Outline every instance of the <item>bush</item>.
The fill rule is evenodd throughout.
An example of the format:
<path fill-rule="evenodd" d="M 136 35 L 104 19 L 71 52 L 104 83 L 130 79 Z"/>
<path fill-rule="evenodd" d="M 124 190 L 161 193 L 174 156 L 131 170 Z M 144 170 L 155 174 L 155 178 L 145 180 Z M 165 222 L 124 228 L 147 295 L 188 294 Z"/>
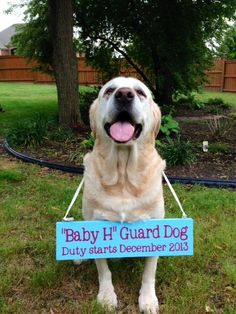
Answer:
<path fill-rule="evenodd" d="M 13 127 L 9 129 L 7 136 L 7 141 L 8 141 L 10 145 L 16 146 L 20 146 L 22 145 L 26 147 L 31 146 L 36 147 L 40 146 L 47 135 L 47 128 L 48 122 L 44 116 L 37 115 L 35 120 L 28 120 L 20 122 L 17 122 Z"/>
<path fill-rule="evenodd" d="M 163 115 L 162 118 L 160 130 L 161 134 L 168 138 L 172 135 L 174 134 L 178 134 L 179 132 L 179 125 L 177 121 L 173 119 L 171 115 L 170 114 L 168 115 Z"/>
<path fill-rule="evenodd" d="M 70 162 L 74 162 L 78 164 L 82 164 L 83 162 L 83 158 L 85 154 L 93 148 L 95 141 L 94 136 L 93 138 L 92 132 L 88 137 L 84 139 L 76 149 L 71 152 L 69 156 L 69 160 Z"/>
<path fill-rule="evenodd" d="M 190 164 L 195 160 L 195 157 L 191 143 L 188 141 L 186 142 L 182 141 L 179 137 L 175 140 L 169 139 L 167 143 L 163 144 L 160 144 L 160 142 L 157 143 L 158 149 L 161 155 L 166 161 L 169 166 L 183 165 Z"/>
<path fill-rule="evenodd" d="M 234 126 L 234 120 L 231 118 L 223 118 L 216 116 L 211 119 L 205 121 L 208 127 L 213 139 L 217 139 L 225 137 L 231 131 Z"/>
<path fill-rule="evenodd" d="M 225 101 L 221 98 L 217 98 L 218 97 L 214 98 L 209 98 L 205 103 L 209 108 L 208 107 L 208 112 L 214 114 L 218 114 L 225 111 L 226 110 L 230 108 L 230 105 L 224 102 Z"/>
<path fill-rule="evenodd" d="M 91 150 L 93 148 L 95 141 L 94 136 L 93 138 L 92 132 L 87 139 L 85 139 L 80 143 L 80 147 L 85 150 Z"/>
<path fill-rule="evenodd" d="M 94 88 L 94 89 L 84 91 L 80 91 L 79 99 L 80 103 L 80 109 L 81 117 L 83 121 L 86 125 L 89 125 L 89 109 L 94 100 L 97 98 L 99 90 L 98 88 Z"/>
<path fill-rule="evenodd" d="M 59 128 L 52 130 L 52 132 L 48 133 L 48 138 L 53 141 L 62 141 L 64 142 L 72 138 L 73 136 L 73 131 L 70 129 L 65 128 L 61 127 L 57 127 Z"/>
<path fill-rule="evenodd" d="M 177 99 L 174 101 L 175 106 L 180 106 L 185 107 L 190 109 L 195 110 L 201 109 L 205 107 L 205 104 L 201 101 L 195 98 L 196 97 L 192 94 L 188 94 L 190 95 L 183 95 L 175 98 Z"/>
<path fill-rule="evenodd" d="M 222 98 L 217 98 L 218 97 L 214 98 L 209 98 L 205 103 L 205 104 L 210 105 L 214 105 L 219 106 L 224 105 L 222 106 L 226 105 L 227 107 L 227 105 Z"/>

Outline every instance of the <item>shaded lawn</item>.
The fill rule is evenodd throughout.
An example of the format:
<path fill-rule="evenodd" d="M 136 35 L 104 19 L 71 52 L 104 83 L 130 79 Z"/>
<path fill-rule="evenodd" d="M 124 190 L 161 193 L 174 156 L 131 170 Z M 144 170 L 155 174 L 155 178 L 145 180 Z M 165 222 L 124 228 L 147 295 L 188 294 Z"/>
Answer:
<path fill-rule="evenodd" d="M 0 313 L 7 313 L 59 313 L 109 313 L 95 303 L 98 285 L 96 268 L 92 261 L 86 262 L 79 266 L 74 266 L 72 262 L 56 262 L 55 257 L 55 223 L 62 218 L 74 192 L 80 180 L 80 176 L 74 176 L 14 161 L 2 156 L 0 160 L 0 222 Z M 175 185 L 176 190 L 184 205 L 185 210 L 195 221 L 195 253 L 193 257 L 165 257 L 160 259 L 156 276 L 157 280 L 157 293 L 161 305 L 162 313 L 203 313 L 211 311 L 215 313 L 235 313 L 236 303 L 236 263 L 236 236 L 235 219 L 236 213 L 235 204 L 236 196 L 235 191 L 212 189 L 196 186 L 185 186 Z M 122 259 L 110 261 L 114 284 L 120 303 L 117 313 L 138 313 L 137 301 L 143 267 L 143 259 Z M 181 216 L 169 191 L 165 187 L 165 194 L 167 217 L 177 217 Z M 81 208 L 81 198 L 74 209 L 74 215 L 81 220 L 81 212 L 77 213 L 76 208 Z"/>
<path fill-rule="evenodd" d="M 6 130 L 17 122 L 22 121 L 20 120 L 34 119 L 36 115 L 41 115 L 46 116 L 48 120 L 52 119 L 56 119 L 57 115 L 57 97 L 56 86 L 53 84 L 43 84 L 21 83 L 0 83 L 0 107 L 2 107 L 5 113 L 0 113 L 0 121 L 1 125 L 0 132 L 0 136 L 3 136 L 6 132 Z M 80 89 L 81 91 L 91 89 L 90 87 L 81 86 Z"/>

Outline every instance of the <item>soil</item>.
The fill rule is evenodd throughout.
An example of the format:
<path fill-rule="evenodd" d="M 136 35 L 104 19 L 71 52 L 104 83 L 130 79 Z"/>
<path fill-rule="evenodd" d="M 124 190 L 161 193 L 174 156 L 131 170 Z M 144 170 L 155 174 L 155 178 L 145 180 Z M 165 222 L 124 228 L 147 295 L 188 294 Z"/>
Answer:
<path fill-rule="evenodd" d="M 192 111 L 188 109 L 182 109 L 174 113 L 174 118 L 179 122 L 180 130 L 180 136 L 183 141 L 189 141 L 193 147 L 195 155 L 195 161 L 188 165 L 182 165 L 171 167 L 167 165 L 166 174 L 172 176 L 198 178 L 221 179 L 236 180 L 236 119 L 231 118 L 231 114 L 229 109 L 217 114 L 210 113 L 204 109 Z M 80 148 L 80 142 L 90 134 L 90 130 L 85 128 L 79 131 L 77 136 L 68 141 L 54 141 L 46 140 L 41 147 L 37 149 L 29 148 L 20 151 L 26 154 L 38 158 L 70 165 L 80 165 L 87 150 Z M 203 141 L 208 141 L 209 145 L 209 152 L 203 152 L 202 145 Z M 216 126 L 219 121 L 218 128 Z M 213 130 L 215 125 L 215 133 Z M 208 124 L 211 123 L 211 128 Z"/>
<path fill-rule="evenodd" d="M 185 141 L 189 141 L 193 146 L 195 150 L 196 158 L 194 162 L 187 166 L 182 166 L 168 167 L 166 171 L 169 175 L 184 177 L 219 179 L 236 179 L 236 119 L 233 117 L 232 112 L 228 107 L 220 110 L 215 110 L 216 106 L 207 106 L 199 110 L 191 110 L 187 108 L 181 108 L 175 112 L 175 119 L 179 122 L 180 128 L 181 139 Z M 203 152 L 203 141 L 208 141 L 209 148 L 208 152 Z"/>
<path fill-rule="evenodd" d="M 170 175 L 184 177 L 219 179 L 236 179 L 236 120 L 234 124 L 224 137 L 219 138 L 214 138 L 209 131 L 209 128 L 204 120 L 183 120 L 179 120 L 181 131 L 181 139 L 184 140 L 189 141 L 194 144 L 196 160 L 189 165 L 181 166 L 167 167 L 166 173 Z M 203 152 L 202 145 L 203 141 L 208 141 L 209 148 L 209 152 Z M 211 151 L 210 146 L 219 147 L 218 151 Z M 220 151 L 222 146 L 223 151 Z"/>

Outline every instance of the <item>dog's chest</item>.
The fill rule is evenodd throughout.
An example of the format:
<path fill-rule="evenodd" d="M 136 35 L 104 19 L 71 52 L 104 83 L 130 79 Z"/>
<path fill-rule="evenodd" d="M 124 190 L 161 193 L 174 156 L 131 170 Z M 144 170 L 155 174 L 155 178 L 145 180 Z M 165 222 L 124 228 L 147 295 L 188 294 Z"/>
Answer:
<path fill-rule="evenodd" d="M 149 189 L 144 189 L 144 190 L 139 187 L 140 193 L 138 192 L 138 188 L 130 187 L 126 180 L 124 185 L 118 185 L 100 188 L 94 196 L 93 209 L 93 219 L 101 219 L 117 221 L 127 221 L 146 220 L 156 216 L 157 210 L 163 207 L 162 194 L 162 190 L 161 183 Z"/>
<path fill-rule="evenodd" d="M 84 213 L 88 219 L 103 219 L 117 221 L 126 221 L 145 220 L 152 217 L 159 218 L 157 213 L 163 211 L 163 202 L 161 176 L 162 166 L 157 169 L 154 164 L 150 162 L 143 167 L 127 154 L 122 152 L 120 155 L 114 155 L 113 159 L 105 162 L 96 155 L 90 154 L 85 161 L 85 175 L 84 204 Z"/>

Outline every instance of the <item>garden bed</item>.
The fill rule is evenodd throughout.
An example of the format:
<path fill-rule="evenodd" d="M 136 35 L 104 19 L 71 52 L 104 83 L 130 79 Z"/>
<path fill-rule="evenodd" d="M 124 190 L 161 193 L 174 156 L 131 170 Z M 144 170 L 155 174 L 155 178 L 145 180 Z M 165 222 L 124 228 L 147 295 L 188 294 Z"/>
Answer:
<path fill-rule="evenodd" d="M 220 118 L 226 121 L 214 131 L 218 134 L 213 134 L 207 122 L 214 119 L 218 116 L 213 115 L 203 116 L 204 111 L 198 110 L 198 115 L 188 116 L 191 112 L 185 112 L 185 116 L 175 116 L 180 125 L 180 137 L 183 142 L 189 142 L 193 148 L 194 156 L 194 161 L 188 164 L 172 166 L 167 165 L 166 173 L 171 176 L 216 179 L 236 179 L 236 123 L 235 119 L 230 119 Z M 25 148 L 19 147 L 18 149 L 23 153 L 31 156 L 37 158 L 68 165 L 81 165 L 83 162 L 83 157 L 89 149 L 88 145 L 81 145 L 84 139 L 88 138 L 90 134 L 90 128 L 86 128 L 79 130 L 69 136 L 64 136 L 62 129 L 59 135 L 53 138 L 46 138 L 40 146 L 36 148 L 30 147 Z M 203 141 L 209 141 L 209 151 L 203 153 L 202 146 Z M 229 114 L 228 112 L 223 115 Z"/>

